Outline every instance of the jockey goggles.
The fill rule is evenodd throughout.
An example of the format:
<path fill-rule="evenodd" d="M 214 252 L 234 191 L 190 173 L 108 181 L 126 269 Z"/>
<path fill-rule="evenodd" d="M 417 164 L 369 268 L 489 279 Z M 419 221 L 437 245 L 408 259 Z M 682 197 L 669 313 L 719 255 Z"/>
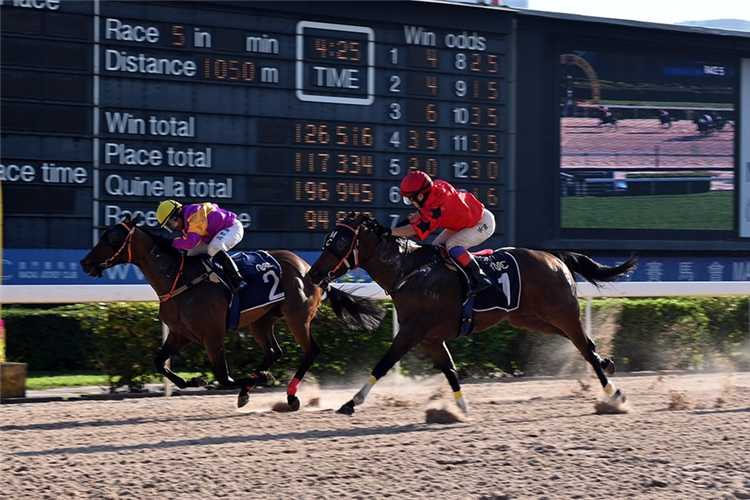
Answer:
<path fill-rule="evenodd" d="M 179 224 L 180 215 L 179 211 L 175 211 L 168 219 L 164 226 L 165 229 L 170 233 L 171 233 L 178 228 Z"/>

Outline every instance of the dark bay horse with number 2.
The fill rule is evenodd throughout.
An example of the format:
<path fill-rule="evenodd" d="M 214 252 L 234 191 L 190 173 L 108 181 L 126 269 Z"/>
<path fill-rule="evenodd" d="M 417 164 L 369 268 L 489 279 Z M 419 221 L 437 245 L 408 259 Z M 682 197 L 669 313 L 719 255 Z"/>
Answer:
<path fill-rule="evenodd" d="M 235 380 L 229 375 L 224 345 L 230 292 L 224 285 L 205 280 L 206 270 L 200 257 L 186 257 L 173 247 L 170 240 L 137 227 L 140 218 L 127 218 L 104 232 L 97 244 L 80 263 L 85 273 L 101 278 L 104 270 L 119 264 L 131 263 L 137 265 L 160 298 L 160 317 L 169 328 L 169 333 L 155 359 L 156 369 L 180 388 L 206 386 L 207 382 L 203 378 L 184 379 L 167 368 L 165 362 L 193 341 L 200 344 L 208 354 L 215 377 L 223 385 L 242 387 L 238 399 L 238 408 L 246 405 L 249 400 L 248 392 L 258 384 L 272 382 L 273 378 L 267 371 L 283 354 L 273 331 L 275 323 L 283 317 L 303 352 L 302 362 L 287 388 L 287 401 L 292 410 L 300 409 L 300 401 L 296 394 L 301 381 L 321 349 L 311 333 L 310 326 L 323 297 L 323 290 L 310 282 L 306 275 L 310 266 L 294 253 L 282 249 L 269 252 L 281 266 L 280 286 L 286 296 L 283 300 L 242 312 L 238 327 L 249 327 L 254 338 L 262 348 L 264 358 L 252 376 Z M 376 303 L 330 287 L 325 293 L 335 314 L 350 328 L 357 330 L 374 330 L 386 312 Z"/>
<path fill-rule="evenodd" d="M 458 273 L 451 269 L 437 256 L 436 247 L 427 245 L 420 246 L 407 239 L 392 237 L 382 225 L 368 215 L 352 213 L 326 237 L 322 253 L 309 271 L 312 281 L 323 287 L 352 268 L 361 267 L 391 296 L 398 315 L 399 330 L 387 352 L 374 368 L 368 380 L 352 400 L 341 407 L 338 413 L 353 414 L 355 406 L 363 403 L 374 384 L 413 347 L 420 345 L 434 360 L 449 382 L 459 407 L 468 413 L 468 404 L 461 392 L 456 369 L 444 341 L 457 338 L 462 316 L 463 291 Z M 605 373 L 614 374 L 614 362 L 596 354 L 594 342 L 587 336 L 581 323 L 574 272 L 595 285 L 616 280 L 635 268 L 638 262 L 634 256 L 616 267 L 604 266 L 584 255 L 571 252 L 547 252 L 516 248 L 505 248 L 518 264 L 522 283 L 519 307 L 511 311 L 494 308 L 475 312 L 474 331 L 479 332 L 505 320 L 517 328 L 560 335 L 569 339 L 593 367 L 605 391 L 617 405 L 625 402 L 625 396 L 607 377 Z"/>

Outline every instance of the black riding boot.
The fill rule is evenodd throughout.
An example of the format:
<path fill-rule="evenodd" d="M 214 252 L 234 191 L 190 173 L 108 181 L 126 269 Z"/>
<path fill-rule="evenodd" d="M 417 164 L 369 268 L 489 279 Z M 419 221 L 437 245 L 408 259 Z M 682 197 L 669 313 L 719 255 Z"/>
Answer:
<path fill-rule="evenodd" d="M 476 260 L 472 256 L 470 261 L 464 268 L 469 276 L 469 285 L 468 294 L 474 296 L 487 289 L 492 287 L 492 282 L 480 267 Z"/>
<path fill-rule="evenodd" d="M 240 273 L 236 264 L 232 258 L 224 251 L 220 250 L 213 257 L 214 261 L 220 265 L 229 279 L 233 288 L 231 293 L 235 293 L 247 285 Z"/>

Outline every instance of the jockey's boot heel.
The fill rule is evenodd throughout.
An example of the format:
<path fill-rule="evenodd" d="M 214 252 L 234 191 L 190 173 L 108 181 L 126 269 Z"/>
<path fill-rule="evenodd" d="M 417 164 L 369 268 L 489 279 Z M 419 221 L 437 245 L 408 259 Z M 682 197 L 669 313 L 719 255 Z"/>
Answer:
<path fill-rule="evenodd" d="M 464 267 L 464 268 L 469 276 L 469 284 L 468 295 L 475 296 L 481 292 L 493 286 L 492 281 L 487 276 L 473 257 L 471 259 Z"/>
<path fill-rule="evenodd" d="M 232 287 L 232 293 L 236 293 L 247 285 L 239 271 L 238 267 L 232 258 L 224 250 L 220 250 L 213 257 L 216 262 L 221 265 L 221 266 L 231 283 Z"/>

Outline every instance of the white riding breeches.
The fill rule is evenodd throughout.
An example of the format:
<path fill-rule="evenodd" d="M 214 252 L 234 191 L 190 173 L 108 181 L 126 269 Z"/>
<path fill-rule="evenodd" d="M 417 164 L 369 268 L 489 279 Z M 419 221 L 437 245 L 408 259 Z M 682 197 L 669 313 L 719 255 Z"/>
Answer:
<path fill-rule="evenodd" d="M 244 238 L 244 228 L 240 220 L 236 219 L 233 225 L 218 232 L 208 244 L 201 242 L 192 249 L 188 251 L 188 255 L 208 254 L 213 257 L 218 251 L 223 250 L 227 252 L 239 243 Z"/>
<path fill-rule="evenodd" d="M 494 233 L 496 226 L 495 217 L 488 209 L 484 209 L 483 214 L 478 223 L 473 227 L 460 230 L 459 231 L 445 230 L 438 235 L 432 243 L 436 245 L 443 245 L 449 250 L 454 247 L 459 246 L 463 247 L 468 250 L 470 248 L 480 244 L 489 238 Z"/>

